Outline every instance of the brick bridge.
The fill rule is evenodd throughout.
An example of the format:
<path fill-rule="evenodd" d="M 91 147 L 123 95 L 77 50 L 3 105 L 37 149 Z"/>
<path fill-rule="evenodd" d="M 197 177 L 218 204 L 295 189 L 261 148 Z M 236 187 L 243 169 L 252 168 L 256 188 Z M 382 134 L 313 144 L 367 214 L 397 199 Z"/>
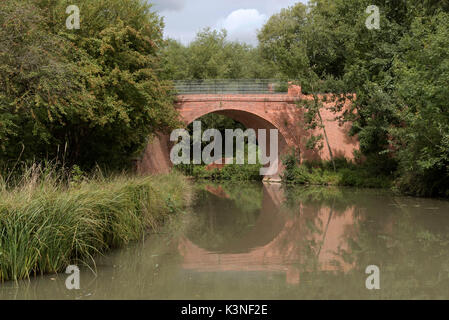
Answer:
<path fill-rule="evenodd" d="M 313 96 L 303 94 L 299 86 L 289 85 L 287 93 L 276 93 L 271 90 L 266 92 L 259 90 L 245 90 L 234 93 L 225 90 L 185 91 L 178 96 L 176 106 L 183 121 L 187 125 L 207 114 L 214 113 L 223 115 L 238 121 L 248 128 L 256 129 L 279 129 L 279 134 L 278 138 L 279 156 L 291 150 L 299 150 L 301 160 L 330 160 L 329 150 L 326 146 L 320 150 L 308 150 L 305 144 L 311 135 L 323 134 L 323 127 L 312 130 L 305 129 L 304 118 L 304 110 L 296 105 L 299 100 L 313 100 Z M 332 106 L 332 102 L 324 103 L 324 108 L 320 111 L 331 149 L 334 157 L 344 157 L 348 159 L 353 159 L 353 151 L 359 148 L 357 138 L 347 136 L 351 125 L 347 123 L 341 127 L 335 119 L 337 115 L 327 109 Z M 142 157 L 138 164 L 138 171 L 142 173 L 164 173 L 170 170 L 171 164 L 169 157 L 171 146 L 168 135 L 159 134 L 152 138 Z M 269 151 L 269 134 L 267 134 L 268 149 Z M 280 172 L 283 170 L 280 162 Z M 347 100 L 345 107 L 349 104 Z M 268 178 L 279 178 L 276 176 Z"/>

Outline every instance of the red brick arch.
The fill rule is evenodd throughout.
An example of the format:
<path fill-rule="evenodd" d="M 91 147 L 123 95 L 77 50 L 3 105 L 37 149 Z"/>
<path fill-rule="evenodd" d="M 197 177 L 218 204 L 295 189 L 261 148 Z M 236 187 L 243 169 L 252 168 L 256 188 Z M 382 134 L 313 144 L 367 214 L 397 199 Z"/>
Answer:
<path fill-rule="evenodd" d="M 306 141 L 311 135 L 323 134 L 323 129 L 318 127 L 315 131 L 307 130 L 304 121 L 304 110 L 297 105 L 297 101 L 303 99 L 309 99 L 313 97 L 302 95 L 300 90 L 289 90 L 289 94 L 264 94 L 244 95 L 240 94 L 230 95 L 212 95 L 204 94 L 179 96 L 176 105 L 182 120 L 187 124 L 207 114 L 214 113 L 222 114 L 240 122 L 248 128 L 257 129 L 279 129 L 279 156 L 291 149 L 299 149 L 301 153 L 301 160 L 330 160 L 330 154 L 327 148 L 319 150 L 307 150 Z M 347 134 L 351 124 L 341 126 L 335 121 L 336 115 L 324 107 L 321 114 L 332 151 L 334 156 L 353 159 L 353 151 L 359 148 L 358 142 L 355 137 L 350 138 Z M 169 158 L 170 143 L 167 136 L 159 135 L 149 145 L 142 159 L 138 164 L 138 170 L 143 173 L 158 173 L 168 171 L 171 166 Z"/>
<path fill-rule="evenodd" d="M 291 143 L 292 139 L 289 135 L 289 132 L 285 130 L 285 128 L 276 123 L 265 114 L 262 114 L 256 110 L 250 110 L 250 108 L 244 109 L 237 106 L 232 107 L 227 107 L 226 109 L 220 108 L 213 109 L 211 110 L 207 108 L 200 108 L 187 116 L 183 116 L 184 121 L 188 125 L 204 116 L 208 114 L 219 114 L 230 118 L 243 124 L 246 128 L 255 130 L 257 135 L 257 129 L 263 129 L 267 130 L 267 136 L 270 129 L 279 129 L 279 141 L 278 141 L 280 150 L 283 150 L 289 146 L 289 140 Z"/>

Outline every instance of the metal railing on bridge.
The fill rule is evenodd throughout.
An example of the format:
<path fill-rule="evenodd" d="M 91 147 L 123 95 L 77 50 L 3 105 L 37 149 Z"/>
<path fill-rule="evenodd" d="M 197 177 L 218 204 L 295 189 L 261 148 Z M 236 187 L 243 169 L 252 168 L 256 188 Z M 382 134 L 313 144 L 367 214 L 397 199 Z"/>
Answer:
<path fill-rule="evenodd" d="M 288 89 L 288 82 L 279 80 L 269 79 L 240 79 L 236 80 L 207 79 L 203 80 L 178 80 L 174 81 L 175 89 L 178 95 L 201 94 L 278 94 L 287 93 Z"/>

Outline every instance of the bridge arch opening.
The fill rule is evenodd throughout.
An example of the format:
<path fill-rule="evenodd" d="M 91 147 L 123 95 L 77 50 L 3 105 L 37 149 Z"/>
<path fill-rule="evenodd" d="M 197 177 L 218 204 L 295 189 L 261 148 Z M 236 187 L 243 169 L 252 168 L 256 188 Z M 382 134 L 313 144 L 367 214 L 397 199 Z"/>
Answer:
<path fill-rule="evenodd" d="M 258 114 L 242 110 L 230 109 L 219 109 L 197 114 L 191 117 L 184 119 L 187 126 L 191 127 L 194 121 L 201 121 L 205 116 L 218 115 L 234 120 L 237 125 L 228 129 L 242 129 L 243 131 L 247 129 L 253 129 L 256 133 L 256 141 L 258 146 L 263 148 L 262 151 L 268 156 L 270 156 L 271 145 L 272 141 L 270 141 L 270 130 L 274 129 L 278 130 L 278 152 L 276 156 L 278 163 L 278 170 L 275 175 L 267 176 L 265 178 L 275 179 L 279 179 L 283 168 L 281 156 L 283 154 L 288 150 L 288 145 L 286 137 L 286 133 L 275 124 Z M 266 146 L 259 145 L 258 129 L 266 129 Z M 223 128 L 213 128 L 220 130 L 224 139 L 224 136 Z M 223 143 L 223 155 L 225 154 L 224 149 L 224 140 Z M 208 128 L 202 128 L 203 131 Z"/>

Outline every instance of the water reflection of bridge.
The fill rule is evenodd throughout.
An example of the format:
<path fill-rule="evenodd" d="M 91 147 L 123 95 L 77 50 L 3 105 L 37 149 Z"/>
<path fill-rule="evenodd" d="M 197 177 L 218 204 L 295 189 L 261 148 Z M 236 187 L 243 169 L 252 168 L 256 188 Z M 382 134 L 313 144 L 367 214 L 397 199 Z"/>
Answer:
<path fill-rule="evenodd" d="M 264 184 L 262 210 L 255 227 L 239 241 L 241 247 L 246 248 L 245 252 L 213 252 L 202 248 L 185 237 L 180 240 L 178 248 L 183 258 L 183 269 L 204 272 L 248 271 L 285 272 L 287 283 L 300 283 L 300 273 L 304 271 L 311 271 L 315 268 L 321 271 L 347 271 L 354 266 L 344 261 L 340 253 L 348 250 L 348 239 L 354 236 L 355 226 L 354 207 L 338 211 L 331 206 L 327 207 L 301 204 L 292 211 L 284 205 L 284 194 L 280 185 Z M 219 190 L 214 194 L 223 195 L 223 191 Z M 213 187 L 208 190 L 217 191 Z"/>

